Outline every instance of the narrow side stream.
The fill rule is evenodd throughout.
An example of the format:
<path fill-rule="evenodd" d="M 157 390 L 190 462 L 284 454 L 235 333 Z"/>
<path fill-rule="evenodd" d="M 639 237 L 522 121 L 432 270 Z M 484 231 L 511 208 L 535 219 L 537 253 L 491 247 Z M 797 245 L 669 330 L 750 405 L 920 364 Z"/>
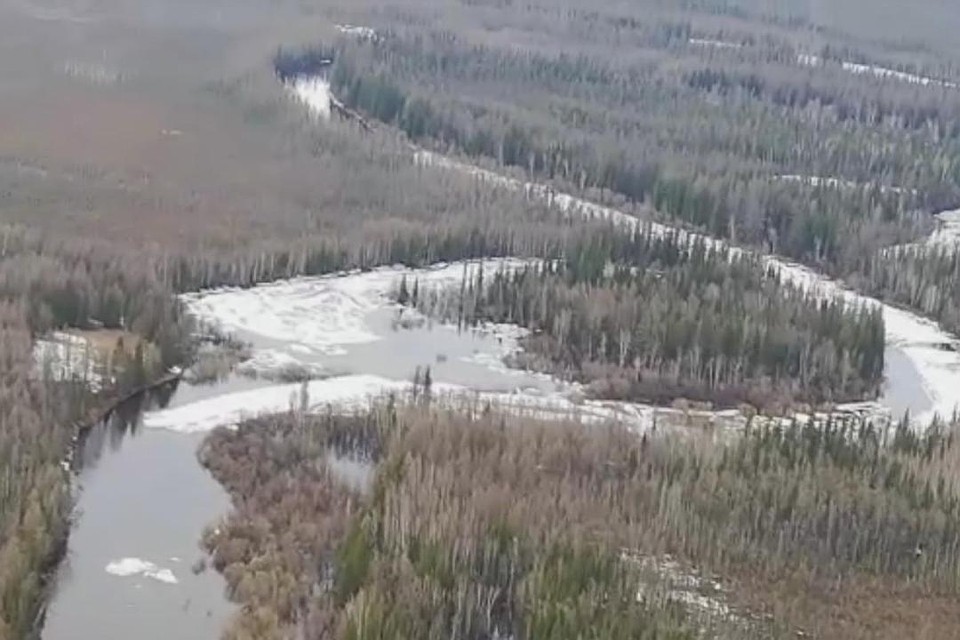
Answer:
<path fill-rule="evenodd" d="M 228 512 L 231 502 L 222 487 L 198 464 L 195 453 L 204 435 L 143 429 L 143 412 L 187 403 L 218 393 L 250 387 L 249 380 L 232 380 L 210 387 L 173 386 L 130 400 L 84 435 L 76 457 L 78 497 L 77 519 L 70 533 L 67 554 L 60 569 L 42 635 L 46 640 L 215 639 L 234 606 L 225 599 L 223 578 L 212 569 L 196 575 L 190 568 L 202 555 L 199 545 L 200 532 L 220 514 Z"/>

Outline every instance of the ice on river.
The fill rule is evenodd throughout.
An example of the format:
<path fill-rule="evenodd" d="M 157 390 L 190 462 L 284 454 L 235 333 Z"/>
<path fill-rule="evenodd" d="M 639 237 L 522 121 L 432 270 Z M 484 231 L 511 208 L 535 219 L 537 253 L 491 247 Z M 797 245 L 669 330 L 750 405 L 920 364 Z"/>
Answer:
<path fill-rule="evenodd" d="M 327 276 L 298 278 L 246 289 L 223 289 L 185 295 L 183 299 L 191 314 L 227 333 L 264 338 L 287 344 L 289 353 L 284 357 L 287 364 L 300 353 L 343 354 L 346 346 L 374 342 L 383 338 L 364 323 L 364 318 L 376 309 L 399 308 L 389 297 L 405 276 L 410 287 L 418 280 L 419 285 L 432 287 L 458 286 L 465 275 L 472 277 L 481 266 L 487 272 L 518 269 L 533 262 L 525 260 L 511 259 L 492 259 L 479 262 L 447 264 L 416 270 L 399 267 L 385 267 L 366 272 L 353 272 Z"/>
<path fill-rule="evenodd" d="M 365 316 L 378 309 L 394 307 L 387 296 L 401 277 L 417 278 L 422 285 L 458 285 L 467 271 L 478 266 L 461 263 L 414 271 L 396 267 L 317 278 L 300 278 L 252 288 L 206 292 L 183 297 L 190 311 L 206 322 L 214 322 L 222 331 L 270 340 L 284 345 L 284 360 L 306 353 L 343 354 L 347 346 L 373 342 L 382 339 L 364 323 Z M 960 399 L 960 353 L 943 348 L 957 343 L 955 338 L 925 319 L 849 290 L 843 285 L 809 269 L 774 256 L 760 256 L 765 265 L 784 280 L 823 298 L 841 298 L 850 305 L 881 306 L 886 319 L 886 343 L 898 346 L 915 367 L 933 407 L 928 414 L 916 417 L 920 425 L 935 413 L 951 414 Z M 609 221 L 627 229 L 638 229 L 655 236 L 675 235 L 680 241 L 701 241 L 710 248 L 728 248 L 733 256 L 749 252 L 714 238 L 650 221 L 558 191 L 550 185 L 528 182 L 425 150 L 415 150 L 415 163 L 454 172 L 499 188 L 513 190 L 554 207 L 568 216 Z M 230 424 L 257 412 L 281 411 L 295 405 L 299 385 L 282 385 L 221 397 L 145 416 L 146 425 L 186 431 L 204 430 L 220 424 Z M 574 407 L 594 418 L 615 416 L 645 427 L 659 410 L 629 403 L 574 402 L 572 392 L 547 394 L 519 392 L 495 400 L 543 412 L 566 411 Z M 308 383 L 311 406 L 338 403 L 354 404 L 367 401 L 371 395 L 407 390 L 408 382 L 367 375 L 353 375 Z M 487 261 L 484 269 L 513 268 L 526 263 L 514 260 Z M 451 394 L 468 391 L 437 379 L 435 387 Z M 325 101 L 333 100 L 328 85 L 320 85 Z M 810 55 L 800 61 L 806 64 L 820 64 Z"/>
<path fill-rule="evenodd" d="M 298 77 L 286 86 L 293 96 L 305 105 L 310 113 L 325 120 L 330 118 L 331 110 L 331 94 L 329 82 L 321 77 Z"/>
<path fill-rule="evenodd" d="M 111 561 L 105 568 L 106 572 L 119 577 L 128 577 L 141 575 L 148 578 L 167 584 L 177 584 L 178 580 L 170 569 L 162 568 L 151 562 L 135 557 L 126 557 L 119 560 Z"/>

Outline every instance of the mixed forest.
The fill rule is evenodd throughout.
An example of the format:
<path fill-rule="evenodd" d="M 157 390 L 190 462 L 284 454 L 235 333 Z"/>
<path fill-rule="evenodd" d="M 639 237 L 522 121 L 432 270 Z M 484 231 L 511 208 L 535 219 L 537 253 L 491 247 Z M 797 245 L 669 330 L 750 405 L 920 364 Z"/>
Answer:
<path fill-rule="evenodd" d="M 513 364 L 578 381 L 595 397 L 668 404 L 685 398 L 720 407 L 750 406 L 769 413 L 878 396 L 884 377 L 884 322 L 877 309 L 854 307 L 788 286 L 749 253 L 574 217 L 547 201 L 416 160 L 423 148 L 748 248 L 789 258 L 960 331 L 960 257 L 951 247 L 927 248 L 934 212 L 960 206 L 960 54 L 948 27 L 956 17 L 931 0 L 888 25 L 889 1 L 714 0 L 617 2 L 426 0 L 233 4 L 214 19 L 193 7 L 144 11 L 135 18 L 109 0 L 117 18 L 74 19 L 0 6 L 0 11 L 0 228 L 0 640 L 37 637 L 55 569 L 75 515 L 70 454 L 83 430 L 121 399 L 188 366 L 195 356 L 194 328 L 175 298 L 178 293 L 393 264 L 415 265 L 498 256 L 529 258 L 526 270 L 481 273 L 454 291 L 431 291 L 408 279 L 397 292 L 398 301 L 462 326 L 509 321 L 531 330 Z M 424 393 L 416 403 L 396 397 L 357 415 L 273 415 L 210 435 L 200 458 L 234 498 L 235 511 L 203 541 L 241 610 L 224 634 L 231 638 L 676 638 L 713 637 L 940 638 L 957 636 L 956 428 L 941 423 L 922 434 L 847 424 L 757 423 L 739 438 L 720 441 L 705 433 L 641 435 L 613 427 L 549 424 L 489 407 L 439 408 Z M 35 349 L 52 331 L 123 337 L 98 354 L 100 383 L 56 374 Z M 318 74 L 329 81 L 339 107 L 328 122 L 308 116 L 277 81 Z M 341 486 L 328 466 L 329 455 L 360 457 L 375 478 L 366 494 Z M 125 72 L 76 78 L 76 57 L 118 62 Z M 330 25 L 370 24 L 361 38 Z"/>
<path fill-rule="evenodd" d="M 231 597 L 243 605 L 224 636 L 230 638 L 656 638 L 899 638 L 922 629 L 925 638 L 951 637 L 960 622 L 951 603 L 957 594 L 956 427 L 941 425 L 918 437 L 904 423 L 890 433 L 852 424 L 757 426 L 723 444 L 703 433 L 637 435 L 624 429 L 540 422 L 483 405 L 438 409 L 394 397 L 357 414 L 308 416 L 292 412 L 213 432 L 203 449 L 201 459 L 232 494 L 237 509 L 204 537 L 216 569 L 224 573 Z M 327 463 L 331 455 L 364 460 L 376 471 L 369 490 L 359 493 L 339 480 Z"/>
<path fill-rule="evenodd" d="M 928 234 L 935 224 L 930 213 L 960 205 L 957 187 L 960 131 L 956 126 L 960 92 L 946 69 L 899 65 L 850 46 L 807 45 L 794 33 L 746 33 L 731 29 L 706 34 L 678 16 L 642 21 L 585 9 L 552 12 L 544 8 L 538 16 L 555 28 L 575 31 L 574 39 L 528 51 L 493 45 L 456 30 L 397 26 L 375 38 L 345 39 L 297 52 L 281 51 L 274 60 L 280 77 L 309 72 L 325 74 L 343 106 L 402 131 L 414 143 L 523 174 L 568 190 L 803 262 L 861 285 L 871 293 L 914 308 L 956 329 L 958 279 L 951 253 L 888 250 Z M 325 66 L 310 66 L 320 56 Z"/>

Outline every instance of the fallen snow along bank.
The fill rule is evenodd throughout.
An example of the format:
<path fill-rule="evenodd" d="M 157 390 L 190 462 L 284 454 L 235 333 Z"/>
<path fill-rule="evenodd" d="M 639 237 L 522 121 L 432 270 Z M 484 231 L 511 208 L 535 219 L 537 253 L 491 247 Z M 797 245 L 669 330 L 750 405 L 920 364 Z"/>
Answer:
<path fill-rule="evenodd" d="M 187 433 L 206 432 L 218 427 L 234 427 L 244 421 L 258 416 L 294 411 L 317 413 L 334 408 L 347 413 L 366 410 L 372 403 L 391 395 L 410 399 L 414 387 L 412 383 L 373 375 L 357 374 L 297 383 L 285 384 L 226 394 L 169 409 L 157 410 L 143 414 L 144 427 Z M 576 385 L 568 385 L 564 391 L 549 393 L 518 389 L 513 392 L 478 392 L 462 385 L 434 381 L 431 387 L 432 403 L 469 411 L 490 405 L 509 413 L 542 420 L 569 419 L 590 423 L 618 423 L 640 433 L 653 428 L 671 428 L 696 426 L 738 430 L 746 426 L 748 418 L 737 410 L 712 411 L 675 409 L 620 401 L 581 399 Z M 790 418 L 766 418 L 786 424 L 792 419 L 822 423 L 829 419 L 888 422 L 889 414 L 873 402 L 839 405 L 833 414 L 799 414 Z"/>
<path fill-rule="evenodd" d="M 903 82 L 925 86 L 934 86 L 953 89 L 958 87 L 957 83 L 909 73 L 885 67 L 874 65 L 868 65 L 847 61 L 841 61 L 840 65 L 843 70 L 855 75 L 863 75 L 867 74 L 882 78 L 888 78 Z M 826 62 L 818 56 L 810 54 L 798 54 L 797 61 L 801 66 L 818 67 L 825 66 Z"/>
<path fill-rule="evenodd" d="M 321 412 L 333 407 L 345 412 L 366 410 L 374 400 L 393 394 L 409 396 L 414 388 L 412 383 L 371 375 L 358 374 L 275 386 L 227 394 L 170 409 L 148 412 L 143 419 L 144 426 L 188 433 L 209 431 L 219 426 L 234 426 L 249 418 L 295 410 L 303 410 L 309 413 Z M 434 402 L 451 405 L 489 402 L 510 411 L 537 418 L 574 417 L 590 422 L 620 420 L 642 427 L 652 424 L 653 407 L 647 408 L 649 412 L 635 409 L 631 412 L 621 411 L 615 404 L 589 401 L 579 404 L 560 394 L 475 392 L 463 386 L 434 381 L 431 387 L 431 397 Z"/>
<path fill-rule="evenodd" d="M 168 584 L 177 584 L 178 580 L 170 569 L 162 568 L 151 562 L 139 558 L 131 557 L 125 557 L 108 563 L 104 570 L 108 573 L 120 577 L 130 577 L 140 575 L 161 582 Z"/>

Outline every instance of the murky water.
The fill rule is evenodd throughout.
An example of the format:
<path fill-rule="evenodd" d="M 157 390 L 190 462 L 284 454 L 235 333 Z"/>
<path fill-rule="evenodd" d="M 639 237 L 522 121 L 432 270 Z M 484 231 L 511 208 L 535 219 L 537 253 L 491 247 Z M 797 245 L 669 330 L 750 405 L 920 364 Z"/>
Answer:
<path fill-rule="evenodd" d="M 79 495 L 78 518 L 69 538 L 68 556 L 62 566 L 43 632 L 45 640 L 214 639 L 233 608 L 223 595 L 224 582 L 214 570 L 194 575 L 190 566 L 203 555 L 198 543 L 202 530 L 230 509 L 229 498 L 216 481 L 197 463 L 196 452 L 205 434 L 143 428 L 144 413 L 164 408 L 174 408 L 230 393 L 271 386 L 274 382 L 234 376 L 218 384 L 194 386 L 182 382 L 122 408 L 87 434 L 77 455 Z M 373 374 L 396 380 L 410 380 L 418 367 L 431 366 L 433 379 L 491 391 L 511 391 L 520 387 L 552 391 L 557 385 L 546 377 L 508 370 L 498 363 L 505 344 L 496 335 L 473 331 L 459 332 L 447 326 L 394 329 L 394 310 L 378 309 L 364 315 L 363 325 L 380 338 L 370 343 L 346 345 L 336 353 L 299 353 L 299 361 L 317 365 L 332 374 Z M 364 460 L 330 456 L 328 461 L 335 476 L 360 491 L 369 486 L 374 467 Z M 177 582 L 172 584 L 141 574 L 122 576 L 107 572 L 108 564 L 134 557 L 171 571 Z M 284 349 L 298 353 L 293 343 L 240 331 L 240 337 L 251 342 L 255 351 Z"/>
<path fill-rule="evenodd" d="M 197 462 L 195 453 L 204 436 L 141 428 L 143 411 L 177 404 L 249 385 L 248 381 L 231 380 L 209 387 L 171 386 L 121 406 L 109 419 L 91 429 L 82 441 L 77 457 L 79 498 L 76 523 L 70 534 L 67 556 L 61 567 L 43 633 L 45 639 L 154 640 L 215 638 L 233 607 L 223 596 L 224 582 L 217 572 L 207 571 L 195 576 L 190 566 L 203 555 L 198 543 L 202 529 L 230 507 L 229 498 L 217 482 Z M 106 566 L 127 558 L 141 559 L 173 573 L 176 584 L 139 574 L 123 576 L 109 573 Z"/>
<path fill-rule="evenodd" d="M 224 598 L 222 578 L 211 569 L 195 576 L 190 567 L 202 554 L 198 540 L 203 529 L 229 510 L 228 495 L 196 461 L 196 451 L 205 434 L 142 428 L 144 412 L 186 405 L 224 394 L 270 386 L 273 382 L 234 376 L 220 383 L 194 386 L 181 382 L 123 407 L 87 435 L 78 454 L 79 510 L 43 634 L 47 640 L 214 639 L 234 607 Z M 321 367 L 332 374 L 374 374 L 397 380 L 409 380 L 417 367 L 430 366 L 435 380 L 491 391 L 510 391 L 524 387 L 547 393 L 557 390 L 557 383 L 545 377 L 506 369 L 498 363 L 505 344 L 496 335 L 441 326 L 404 329 L 395 327 L 396 310 L 378 309 L 364 315 L 363 325 L 379 338 L 367 343 L 347 345 L 338 353 L 301 353 L 301 360 Z M 884 400 L 898 413 L 909 409 L 913 414 L 927 410 L 930 404 L 911 361 L 895 347 L 888 348 L 888 385 Z M 328 462 L 336 476 L 359 491 L 372 482 L 373 466 L 365 460 L 330 455 Z M 108 564 L 134 557 L 171 571 L 177 582 L 173 584 L 140 574 L 121 576 L 107 572 Z M 286 343 L 249 332 L 239 332 L 256 350 L 299 349 L 294 341 Z"/>

